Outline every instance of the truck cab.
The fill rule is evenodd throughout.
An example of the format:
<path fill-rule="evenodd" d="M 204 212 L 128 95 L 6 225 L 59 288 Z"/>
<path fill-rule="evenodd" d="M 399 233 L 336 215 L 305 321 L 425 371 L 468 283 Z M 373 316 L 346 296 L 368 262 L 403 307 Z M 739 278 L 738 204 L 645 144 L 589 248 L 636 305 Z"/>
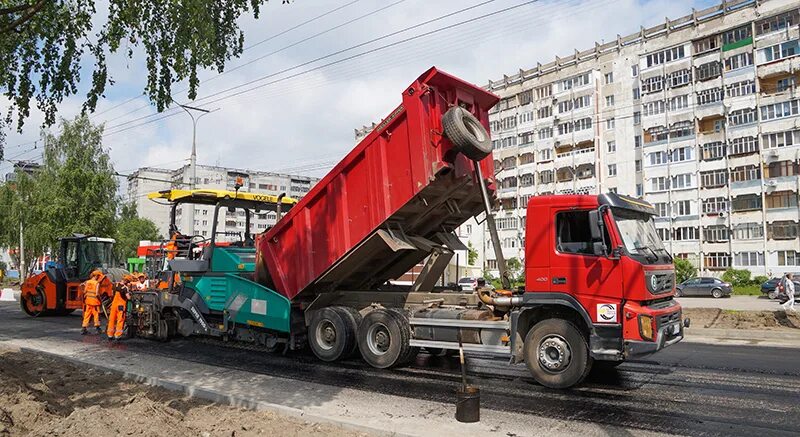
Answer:
<path fill-rule="evenodd" d="M 543 308 L 560 313 L 583 333 L 588 344 L 589 358 L 614 364 L 630 357 L 651 354 L 684 338 L 680 304 L 674 300 L 675 276 L 672 258 L 657 235 L 653 220 L 655 209 L 643 200 L 610 193 L 597 196 L 587 195 L 543 196 L 531 198 L 527 208 L 525 254 L 525 288 L 520 308 L 515 314 L 517 332 L 522 333 L 545 317 Z M 544 339 L 535 352 L 551 374 L 562 369 L 555 363 L 569 361 L 568 343 L 557 339 L 549 343 Z M 533 359 L 520 349 L 516 356 L 527 360 Z M 560 353 L 558 347 L 547 350 L 546 344 L 562 346 Z M 541 359 L 541 355 L 547 356 L 552 353 L 551 359 Z"/>

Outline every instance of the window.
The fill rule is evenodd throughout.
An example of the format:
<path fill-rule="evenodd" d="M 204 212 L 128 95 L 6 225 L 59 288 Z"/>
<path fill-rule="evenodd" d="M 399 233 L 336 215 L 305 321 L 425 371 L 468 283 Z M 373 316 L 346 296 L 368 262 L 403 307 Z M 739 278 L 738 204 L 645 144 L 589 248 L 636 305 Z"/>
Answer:
<path fill-rule="evenodd" d="M 521 113 L 519 116 L 519 124 L 532 122 L 534 119 L 534 115 L 532 111 L 528 111 Z"/>
<path fill-rule="evenodd" d="M 761 175 L 760 167 L 755 165 L 745 165 L 747 166 L 742 166 L 731 169 L 730 174 L 730 178 L 731 182 L 742 182 L 760 179 Z"/>
<path fill-rule="evenodd" d="M 539 173 L 539 177 L 540 183 L 545 184 L 551 183 L 554 182 L 554 174 L 552 170 L 544 170 Z"/>
<path fill-rule="evenodd" d="M 559 135 L 563 135 L 568 134 L 574 132 L 575 125 L 573 121 L 569 121 L 567 122 L 561 123 L 557 125 L 558 133 Z"/>
<path fill-rule="evenodd" d="M 610 73 L 606 73 L 604 77 L 605 79 L 605 84 L 608 84 L 613 83 L 613 72 L 608 72 Z"/>
<path fill-rule="evenodd" d="M 648 159 L 648 167 L 660 165 L 668 163 L 668 156 L 666 151 L 658 151 L 656 152 L 652 152 L 646 155 Z"/>
<path fill-rule="evenodd" d="M 533 98 L 533 95 L 532 90 L 528 90 L 522 92 L 517 95 L 518 100 L 520 105 L 526 105 L 532 102 Z"/>
<path fill-rule="evenodd" d="M 691 69 L 687 68 L 670 73 L 667 77 L 668 87 L 673 88 L 681 87 L 690 83 L 692 78 Z"/>
<path fill-rule="evenodd" d="M 795 266 L 800 265 L 800 253 L 793 251 L 778 251 L 778 265 L 783 266 Z"/>
<path fill-rule="evenodd" d="M 709 51 L 714 50 L 719 48 L 719 38 L 716 34 L 694 42 L 694 54 L 701 54 Z"/>
<path fill-rule="evenodd" d="M 703 199 L 702 206 L 703 214 L 707 214 L 711 215 L 716 214 L 727 211 L 728 207 L 728 202 L 726 198 L 722 197 L 712 197 L 714 198 Z"/>
<path fill-rule="evenodd" d="M 520 140 L 519 138 L 519 143 L 523 145 L 533 143 L 534 139 L 532 130 L 528 132 L 524 132 L 519 134 Z"/>
<path fill-rule="evenodd" d="M 616 142 L 612 140 L 607 142 L 607 149 L 608 153 L 612 153 L 616 152 Z"/>
<path fill-rule="evenodd" d="M 642 184 L 636 184 L 636 196 L 639 197 L 643 196 L 643 188 Z"/>
<path fill-rule="evenodd" d="M 530 194 L 526 195 L 520 196 L 520 207 L 522 208 L 526 208 L 529 202 L 529 200 L 533 195 Z M 525 224 L 525 220 L 523 217 L 521 220 L 522 227 L 524 228 Z"/>
<path fill-rule="evenodd" d="M 669 135 L 671 139 L 679 139 L 693 136 L 695 127 L 693 121 L 683 121 L 674 123 L 671 127 Z"/>
<path fill-rule="evenodd" d="M 641 148 L 642 144 L 642 138 L 640 135 L 636 135 L 635 137 L 634 135 L 634 147 L 637 148 Z"/>
<path fill-rule="evenodd" d="M 553 158 L 553 150 L 549 148 L 548 149 L 544 149 L 539 151 L 539 160 L 540 162 L 544 162 L 551 161 Z"/>
<path fill-rule="evenodd" d="M 767 134 L 762 134 L 762 149 L 789 147 L 800 145 L 800 129 L 796 130 Z"/>
<path fill-rule="evenodd" d="M 520 165 L 524 165 L 534 163 L 535 161 L 535 155 L 532 153 L 525 153 L 520 156 Z"/>
<path fill-rule="evenodd" d="M 728 241 L 730 237 L 730 233 L 728 228 L 723 225 L 713 225 L 704 228 L 704 241 L 709 242 L 724 242 Z"/>
<path fill-rule="evenodd" d="M 615 120 L 614 118 L 610 118 L 606 120 L 606 129 L 610 130 L 615 128 Z"/>
<path fill-rule="evenodd" d="M 704 161 L 710 161 L 720 159 L 725 157 L 725 152 L 726 148 L 724 143 L 720 141 L 708 143 L 702 145 L 702 155 L 701 159 Z"/>
<path fill-rule="evenodd" d="M 769 163 L 767 167 L 767 177 L 772 178 L 778 177 L 793 176 L 798 175 L 798 166 L 796 162 L 792 161 L 781 161 Z"/>
<path fill-rule="evenodd" d="M 800 100 L 794 98 L 794 100 L 761 106 L 761 121 L 766 121 L 794 116 L 798 114 L 798 105 Z"/>
<path fill-rule="evenodd" d="M 637 88 L 633 88 L 632 92 L 633 96 L 633 100 L 640 100 L 641 96 L 641 92 L 639 87 L 635 87 Z"/>
<path fill-rule="evenodd" d="M 775 92 L 778 93 L 784 92 L 790 90 L 794 88 L 796 84 L 796 76 L 791 76 L 789 77 L 783 78 L 776 81 L 775 88 Z"/>
<path fill-rule="evenodd" d="M 725 59 L 725 71 L 730 71 L 746 67 L 753 65 L 753 57 L 752 52 L 745 52 L 730 57 Z"/>
<path fill-rule="evenodd" d="M 679 96 L 676 96 L 669 99 L 669 111 L 675 111 L 687 108 L 689 106 L 688 99 L 688 95 L 683 95 Z"/>
<path fill-rule="evenodd" d="M 756 137 L 750 136 L 746 137 L 735 138 L 731 140 L 728 150 L 728 156 L 744 155 L 758 152 L 758 142 Z"/>
<path fill-rule="evenodd" d="M 765 197 L 766 209 L 797 208 L 798 204 L 796 194 L 790 191 L 783 191 L 767 194 Z"/>
<path fill-rule="evenodd" d="M 737 266 L 761 266 L 765 265 L 765 260 L 763 252 L 741 252 L 734 255 L 734 261 Z"/>
<path fill-rule="evenodd" d="M 692 188 L 694 185 L 693 178 L 693 174 L 689 173 L 679 174 L 672 177 L 672 184 L 671 189 L 681 189 Z"/>
<path fill-rule="evenodd" d="M 571 254 L 585 254 L 594 255 L 594 241 L 591 236 L 589 221 L 589 211 L 571 211 L 558 213 L 556 217 L 556 228 L 557 230 L 556 247 L 559 252 Z"/>
<path fill-rule="evenodd" d="M 762 200 L 761 195 L 751 194 L 734 197 L 732 200 L 732 209 L 734 212 L 738 212 L 756 210 L 760 210 L 762 207 Z"/>
<path fill-rule="evenodd" d="M 643 80 L 641 85 L 641 89 L 643 94 L 651 94 L 657 92 L 662 91 L 664 87 L 664 78 L 661 76 L 654 76 Z"/>
<path fill-rule="evenodd" d="M 641 112 L 637 111 L 633 113 L 633 121 L 634 125 L 640 125 L 641 123 Z"/>
<path fill-rule="evenodd" d="M 549 84 L 548 85 L 542 86 L 535 89 L 537 99 L 541 100 L 548 97 L 552 96 L 552 86 L 553 85 Z"/>
<path fill-rule="evenodd" d="M 613 94 L 608 96 L 606 96 L 605 101 L 606 101 L 606 105 L 607 107 L 614 106 L 614 102 L 615 102 Z"/>
<path fill-rule="evenodd" d="M 653 205 L 656 212 L 656 216 L 661 217 L 669 217 L 670 215 L 670 210 L 669 203 L 661 202 L 660 202 L 653 204 Z"/>
<path fill-rule="evenodd" d="M 608 167 L 608 175 L 609 177 L 616 176 L 617 174 L 617 165 L 615 164 L 609 164 Z"/>
<path fill-rule="evenodd" d="M 649 116 L 661 114 L 665 112 L 666 108 L 666 104 L 662 99 L 657 101 L 649 102 L 643 104 L 642 107 L 645 116 Z"/>
<path fill-rule="evenodd" d="M 693 160 L 693 147 L 689 146 L 681 147 L 673 150 L 671 156 L 671 162 L 680 162 Z"/>
<path fill-rule="evenodd" d="M 635 162 L 635 171 L 640 172 L 642 169 L 642 161 L 638 159 L 636 159 Z"/>
<path fill-rule="evenodd" d="M 552 138 L 553 134 L 553 128 L 551 127 L 546 127 L 538 130 L 538 138 L 541 140 Z"/>
<path fill-rule="evenodd" d="M 699 240 L 699 229 L 696 227 L 678 227 L 674 229 L 673 236 L 675 241 Z"/>
<path fill-rule="evenodd" d="M 669 241 L 670 239 L 670 230 L 666 228 L 657 228 L 656 231 L 658 235 L 660 240 L 665 241 Z"/>
<path fill-rule="evenodd" d="M 559 82 L 559 92 L 565 91 L 585 85 L 590 84 L 590 73 L 586 71 L 586 73 L 563 80 Z"/>
<path fill-rule="evenodd" d="M 764 229 L 761 223 L 750 222 L 748 223 L 743 223 L 734 225 L 733 229 L 733 233 L 734 239 L 739 240 L 745 240 L 762 239 L 764 236 Z"/>
<path fill-rule="evenodd" d="M 697 105 L 699 106 L 711 104 L 721 102 L 723 97 L 723 92 L 722 88 L 712 88 L 698 92 L 697 97 Z"/>
<path fill-rule="evenodd" d="M 666 141 L 668 134 L 668 130 L 662 126 L 656 126 L 658 127 L 653 127 L 649 129 L 645 132 L 645 143 L 653 143 L 662 141 Z"/>
<path fill-rule="evenodd" d="M 767 233 L 769 239 L 778 240 L 792 240 L 798 238 L 798 224 L 793 221 L 775 221 L 775 222 L 767 224 Z"/>
<path fill-rule="evenodd" d="M 519 177 L 519 185 L 522 187 L 529 187 L 534 185 L 534 175 L 532 174 L 525 174 Z"/>
<path fill-rule="evenodd" d="M 648 55 L 646 57 L 646 64 L 648 68 L 654 66 L 670 62 L 679 59 L 683 58 L 685 55 L 684 50 L 684 46 L 678 46 Z"/>
<path fill-rule="evenodd" d="M 713 61 L 701 65 L 696 68 L 696 79 L 699 81 L 704 81 L 708 80 L 713 79 L 721 75 L 721 63 L 718 61 Z"/>
<path fill-rule="evenodd" d="M 669 189 L 669 180 L 665 177 L 656 177 L 651 179 L 651 191 L 654 192 L 665 191 Z"/>
<path fill-rule="evenodd" d="M 761 35 L 773 32 L 795 26 L 798 22 L 798 16 L 800 13 L 796 10 L 792 10 L 781 14 L 761 20 L 756 23 L 756 35 Z"/>
<path fill-rule="evenodd" d="M 756 122 L 756 110 L 751 108 L 747 108 L 731 112 L 728 116 L 728 122 L 729 126 L 739 126 L 741 125 L 752 124 Z"/>
<path fill-rule="evenodd" d="M 631 69 L 631 73 L 632 77 L 637 77 L 639 73 L 639 66 L 637 65 L 632 65 Z"/>
<path fill-rule="evenodd" d="M 704 260 L 704 264 L 705 268 L 710 269 L 714 269 L 718 270 L 725 269 L 729 268 L 731 264 L 731 258 L 729 254 L 721 252 L 713 252 L 705 255 Z"/>
<path fill-rule="evenodd" d="M 502 218 L 496 218 L 496 225 L 498 230 L 513 230 L 517 229 L 518 225 L 518 219 L 515 217 L 504 217 Z"/>
<path fill-rule="evenodd" d="M 737 42 L 742 41 L 752 36 L 750 24 L 734 29 L 730 30 L 722 33 L 722 41 L 723 45 L 733 44 Z"/>
<path fill-rule="evenodd" d="M 718 170 L 706 171 L 700 173 L 702 188 L 716 188 L 725 186 L 727 183 L 727 171 L 724 169 L 720 169 Z"/>
<path fill-rule="evenodd" d="M 537 117 L 538 119 L 542 119 L 547 118 L 552 116 L 552 107 L 550 106 L 546 106 L 537 110 Z"/>
<path fill-rule="evenodd" d="M 508 116 L 510 117 L 506 117 L 501 120 L 501 128 L 504 130 L 512 129 L 512 128 L 516 127 L 517 123 L 517 117 L 515 116 Z"/>
<path fill-rule="evenodd" d="M 759 50 L 762 62 L 771 62 L 795 56 L 800 52 L 799 44 L 800 40 L 796 40 L 792 41 L 789 41 Z"/>
<path fill-rule="evenodd" d="M 740 81 L 726 86 L 726 92 L 728 98 L 743 96 L 753 94 L 755 93 L 755 82 L 752 80 L 745 81 Z"/>
<path fill-rule="evenodd" d="M 692 202 L 688 200 L 684 200 L 682 201 L 678 201 L 674 202 L 673 208 L 673 212 L 678 216 L 687 216 L 692 214 Z"/>
<path fill-rule="evenodd" d="M 500 141 L 500 147 L 503 148 L 513 147 L 517 145 L 518 137 L 516 136 L 509 136 L 511 137 L 502 138 Z"/>
<path fill-rule="evenodd" d="M 516 157 L 508 157 L 502 160 L 502 168 L 508 170 L 506 169 L 511 169 L 516 168 L 517 162 L 517 161 Z"/>

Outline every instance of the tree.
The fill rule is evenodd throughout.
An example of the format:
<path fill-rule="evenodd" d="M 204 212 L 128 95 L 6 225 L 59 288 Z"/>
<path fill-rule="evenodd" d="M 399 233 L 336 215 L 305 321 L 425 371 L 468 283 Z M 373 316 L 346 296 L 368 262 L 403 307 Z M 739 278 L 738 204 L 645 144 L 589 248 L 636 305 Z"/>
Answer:
<path fill-rule="evenodd" d="M 751 271 L 744 269 L 737 269 L 729 268 L 722 274 L 722 280 L 730 283 L 734 286 L 739 287 L 749 285 L 751 284 Z"/>
<path fill-rule="evenodd" d="M 522 264 L 520 260 L 516 257 L 512 257 L 506 261 L 507 271 L 508 269 L 509 278 L 512 287 L 519 282 L 522 271 Z"/>
<path fill-rule="evenodd" d="M 468 265 L 473 266 L 476 262 L 478 257 L 478 253 L 470 241 L 467 246 Z"/>
<path fill-rule="evenodd" d="M 190 2 L 177 2 L 169 0 L 109 0 L 106 18 L 96 16 L 96 0 L 0 0 L 0 87 L 11 103 L 3 121 L 10 125 L 15 119 L 19 131 L 30 113 L 30 100 L 35 99 L 37 107 L 44 113 L 44 125 L 49 126 L 56 122 L 57 105 L 66 97 L 77 94 L 82 71 L 81 63 L 94 63 L 83 109 L 93 111 L 108 85 L 115 83 L 108 71 L 106 57 L 120 51 L 132 59 L 136 48 L 142 48 L 148 72 L 144 92 L 160 112 L 171 103 L 171 88 L 174 83 L 188 79 L 189 99 L 195 99 L 199 85 L 198 68 L 222 72 L 227 61 L 242 54 L 245 36 L 237 24 L 238 17 L 250 12 L 258 19 L 261 6 L 268 0 L 210 0 Z"/>
<path fill-rule="evenodd" d="M 162 236 L 160 235 L 157 227 L 151 220 L 138 217 L 135 204 L 131 202 L 127 204 L 122 205 L 114 237 L 116 241 L 115 246 L 115 255 L 118 260 L 123 261 L 130 257 L 135 256 L 139 241 L 146 240 L 161 240 Z"/>
<path fill-rule="evenodd" d="M 691 262 L 685 259 L 681 258 L 674 258 L 674 264 L 676 276 L 677 283 L 680 283 L 697 275 L 697 270 Z"/>
<path fill-rule="evenodd" d="M 19 222 L 23 223 L 26 253 L 32 257 L 46 253 L 60 237 L 76 233 L 101 236 L 110 236 L 114 234 L 117 205 L 115 173 L 107 153 L 103 150 L 101 142 L 102 128 L 93 126 L 84 115 L 71 121 L 61 120 L 61 133 L 57 136 L 48 133 L 44 135 L 44 161 L 40 169 L 31 177 L 23 172 L 17 172 L 14 183 L 5 185 L 0 192 L 0 211 L 8 209 L 10 213 L 0 214 L 0 244 L 17 248 L 19 237 Z"/>

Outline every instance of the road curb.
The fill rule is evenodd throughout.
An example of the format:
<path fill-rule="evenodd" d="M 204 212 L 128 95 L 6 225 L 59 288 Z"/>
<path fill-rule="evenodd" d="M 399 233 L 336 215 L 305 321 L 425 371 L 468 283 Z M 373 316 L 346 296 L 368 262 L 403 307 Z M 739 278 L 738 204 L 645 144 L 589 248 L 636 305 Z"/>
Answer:
<path fill-rule="evenodd" d="M 345 420 L 337 419 L 306 412 L 300 409 L 284 405 L 261 401 L 255 401 L 245 397 L 226 394 L 216 391 L 166 380 L 162 378 L 148 376 L 135 372 L 121 371 L 112 367 L 97 363 L 84 361 L 74 357 L 24 346 L 14 346 L 21 351 L 41 354 L 65 360 L 69 362 L 83 366 L 89 365 L 95 368 L 121 375 L 126 379 L 152 386 L 159 387 L 172 391 L 183 393 L 187 396 L 207 400 L 218 404 L 244 408 L 257 411 L 266 411 L 273 412 L 296 418 L 308 422 L 322 423 L 338 427 L 346 430 L 367 433 L 373 435 L 391 437 L 412 437 L 414 435 L 394 432 L 350 422 Z"/>

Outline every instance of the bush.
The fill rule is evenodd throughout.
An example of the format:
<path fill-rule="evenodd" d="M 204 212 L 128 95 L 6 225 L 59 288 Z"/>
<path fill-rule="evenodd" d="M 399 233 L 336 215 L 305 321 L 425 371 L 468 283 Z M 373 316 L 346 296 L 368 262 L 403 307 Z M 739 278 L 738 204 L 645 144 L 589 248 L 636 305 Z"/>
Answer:
<path fill-rule="evenodd" d="M 677 283 L 681 283 L 697 275 L 697 269 L 692 265 L 690 261 L 680 258 L 674 258 L 674 264 L 676 276 Z"/>
<path fill-rule="evenodd" d="M 769 277 L 765 276 L 755 276 L 752 281 L 753 285 L 759 285 L 759 286 L 770 279 Z"/>
<path fill-rule="evenodd" d="M 750 285 L 752 284 L 751 277 L 751 271 L 744 269 L 737 269 L 729 268 L 722 274 L 722 280 L 731 283 L 733 286 L 738 287 Z"/>

